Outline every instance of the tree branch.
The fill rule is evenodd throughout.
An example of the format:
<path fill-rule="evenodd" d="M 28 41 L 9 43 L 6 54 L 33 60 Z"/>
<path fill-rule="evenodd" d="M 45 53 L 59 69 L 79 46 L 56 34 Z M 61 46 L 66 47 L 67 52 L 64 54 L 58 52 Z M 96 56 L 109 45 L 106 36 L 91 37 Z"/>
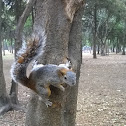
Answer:
<path fill-rule="evenodd" d="M 34 5 L 36 0 L 30 0 L 28 4 L 27 4 L 25 9 L 23 13 L 19 19 L 18 24 L 16 28 L 16 30 L 15 34 L 16 32 L 15 37 L 16 41 L 16 45 L 20 45 L 20 44 L 22 40 L 22 33 L 24 26 L 25 23 L 29 15 L 32 10 L 33 5 Z M 17 48 L 15 50 L 17 51 L 19 46 L 14 46 Z"/>

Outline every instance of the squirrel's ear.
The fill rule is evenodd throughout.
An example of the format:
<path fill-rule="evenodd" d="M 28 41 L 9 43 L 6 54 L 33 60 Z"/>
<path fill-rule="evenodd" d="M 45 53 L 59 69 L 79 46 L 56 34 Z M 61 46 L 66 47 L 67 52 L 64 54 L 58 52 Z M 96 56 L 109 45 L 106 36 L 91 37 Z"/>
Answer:
<path fill-rule="evenodd" d="M 57 72 L 59 76 L 63 76 L 66 75 L 66 74 L 68 70 L 69 69 L 63 68 L 61 68 L 57 70 Z"/>

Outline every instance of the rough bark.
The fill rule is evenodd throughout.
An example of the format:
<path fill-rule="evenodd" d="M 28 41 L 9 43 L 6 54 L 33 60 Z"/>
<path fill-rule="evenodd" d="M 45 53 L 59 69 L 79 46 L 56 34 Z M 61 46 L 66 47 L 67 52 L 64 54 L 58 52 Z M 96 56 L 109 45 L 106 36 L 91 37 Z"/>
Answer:
<path fill-rule="evenodd" d="M 64 115 L 66 124 L 64 125 L 67 126 L 74 126 L 75 124 L 76 114 L 77 102 L 78 86 L 80 73 L 80 69 L 82 61 L 82 16 L 84 9 L 84 7 L 83 7 L 77 11 L 74 17 L 74 20 L 73 20 L 70 32 L 70 38 L 68 46 L 68 54 L 71 60 L 73 69 L 74 69 L 75 72 L 76 70 L 77 76 L 77 85 L 70 90 L 69 96 L 67 98 L 67 103 L 65 105 L 65 113 Z"/>
<path fill-rule="evenodd" d="M 72 35 L 76 36 L 74 31 L 73 34 L 71 30 L 76 29 L 72 26 L 75 13 L 80 5 L 81 1 L 78 5 L 76 0 L 76 4 L 71 0 L 63 1 L 65 0 L 48 0 L 44 1 L 40 0 L 36 0 L 36 14 L 34 24 L 34 33 L 39 34 L 40 37 L 42 35 L 41 34 L 44 30 L 47 37 L 46 42 L 46 46 L 44 50 L 44 54 L 42 56 L 40 61 L 45 64 L 51 63 L 56 64 L 64 63 L 63 62 L 64 58 L 69 55 L 73 62 L 73 66 L 76 71 L 78 76 L 79 72 L 78 62 L 77 59 L 78 59 L 76 56 L 76 62 L 74 55 L 72 59 L 72 51 L 68 50 L 68 42 L 70 46 L 70 47 L 78 51 L 77 53 L 79 56 L 80 52 L 79 53 L 78 48 L 80 48 L 79 44 L 74 45 L 75 40 L 79 40 L 75 37 L 72 47 Z M 74 114 L 73 119 L 74 120 L 70 119 L 71 116 L 68 115 L 70 111 L 70 110 L 75 110 L 76 108 L 76 101 L 72 103 L 75 103 L 75 106 L 70 107 L 68 104 L 70 100 L 70 93 L 74 92 L 75 93 L 76 92 L 75 96 L 73 96 L 73 99 L 76 100 L 77 92 L 77 90 L 73 88 L 67 87 L 65 93 L 64 93 L 58 89 L 53 87 L 51 87 L 52 94 L 51 95 L 49 99 L 54 103 L 55 103 L 55 106 L 47 108 L 45 104 L 39 100 L 38 101 L 38 97 L 34 94 L 30 102 L 28 107 L 28 111 L 26 117 L 26 126 L 74 126 L 75 124 L 75 111 L 72 113 Z M 69 12 L 73 11 L 69 15 L 67 9 L 68 5 L 70 8 Z M 67 120 L 66 116 L 66 114 L 69 118 Z M 70 124 L 70 120 L 74 123 Z M 76 6 L 77 7 L 73 8 L 72 7 L 76 5 Z M 69 42 L 70 39 L 71 45 Z M 73 53 L 76 54 L 76 52 Z"/>

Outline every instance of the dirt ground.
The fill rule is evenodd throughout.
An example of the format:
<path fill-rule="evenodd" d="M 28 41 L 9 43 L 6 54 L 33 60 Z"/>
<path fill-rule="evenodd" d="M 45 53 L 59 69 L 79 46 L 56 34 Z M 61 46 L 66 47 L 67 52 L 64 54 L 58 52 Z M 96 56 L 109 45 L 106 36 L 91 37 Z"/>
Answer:
<path fill-rule="evenodd" d="M 77 126 L 126 126 L 126 56 L 118 55 L 111 55 L 102 57 L 100 56 L 99 55 L 97 59 L 92 59 L 92 55 L 88 55 L 87 54 L 83 55 L 83 63 L 81 69 L 81 74 L 79 88 L 78 102 L 77 115 Z"/>
<path fill-rule="evenodd" d="M 102 57 L 100 56 L 99 55 L 97 59 L 92 59 L 92 55 L 90 54 L 83 54 L 83 63 L 81 69 L 81 73 L 79 86 L 78 101 L 77 113 L 76 126 L 126 126 L 126 56 L 120 55 L 110 54 L 112 55 Z M 11 111 L 7 113 L 0 117 L 0 126 L 26 126 L 24 125 L 25 119 L 25 113 L 21 111 Z M 13 63 L 12 55 L 8 54 L 4 59 L 4 69 L 5 77 L 7 85 L 7 90 L 9 93 L 10 85 L 11 87 L 10 82 L 11 81 L 9 72 L 12 61 Z M 19 86 L 19 100 L 21 104 L 26 108 L 30 97 L 30 91 L 27 89 L 21 86 Z"/>

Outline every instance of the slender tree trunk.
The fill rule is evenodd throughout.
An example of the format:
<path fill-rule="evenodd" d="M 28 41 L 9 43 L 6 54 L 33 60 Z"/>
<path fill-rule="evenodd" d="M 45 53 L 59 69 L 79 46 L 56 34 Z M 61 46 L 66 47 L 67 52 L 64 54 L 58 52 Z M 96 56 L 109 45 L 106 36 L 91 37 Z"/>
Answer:
<path fill-rule="evenodd" d="M 101 42 L 101 56 L 105 56 L 105 42 Z"/>
<path fill-rule="evenodd" d="M 79 79 L 79 72 L 81 60 L 80 49 L 81 45 L 80 44 L 80 31 L 76 29 L 75 32 L 71 31 L 75 29 L 74 24 L 75 22 L 77 28 L 79 22 L 77 22 L 77 17 L 75 20 L 74 15 L 76 10 L 81 4 L 79 6 L 79 2 L 77 2 L 75 7 L 74 1 L 52 0 L 48 0 L 44 1 L 40 0 L 37 0 L 36 5 L 36 14 L 34 24 L 34 33 L 36 33 L 40 35 L 44 30 L 47 37 L 46 41 L 46 45 L 44 54 L 42 55 L 41 62 L 45 64 L 51 63 L 56 64 L 58 64 L 63 63 L 63 59 L 67 56 L 69 56 L 73 63 L 73 67 L 77 73 L 77 79 Z M 51 91 L 52 93 L 49 99 L 57 106 L 53 107 L 49 107 L 47 108 L 44 103 L 39 100 L 38 101 L 38 96 L 34 95 L 33 96 L 30 102 L 28 107 L 28 111 L 26 117 L 26 126 L 74 126 L 75 124 L 75 116 L 77 91 L 77 87 L 71 87 L 73 88 L 68 87 L 65 92 L 63 92 L 56 88 L 52 87 L 51 86 Z M 74 91 L 74 95 L 70 97 L 70 96 Z M 74 42 L 72 43 L 73 38 L 75 38 Z M 75 104 L 71 106 L 71 103 L 75 103 Z M 70 48 L 74 50 L 69 50 Z M 71 97 L 71 102 L 70 104 L 70 99 Z M 74 17 L 74 21 L 73 23 L 73 19 Z M 75 45 L 75 41 L 76 39 L 76 43 Z M 71 55 L 75 55 L 75 57 L 73 56 Z M 74 33 L 76 32 L 77 34 Z M 73 54 L 71 53 L 74 52 Z"/>
<path fill-rule="evenodd" d="M 115 52 L 115 47 L 113 47 L 112 52 Z"/>
<path fill-rule="evenodd" d="M 4 40 L 3 42 L 3 47 L 2 45 L 3 52 L 3 56 L 5 56 L 5 51 Z M 2 44 L 2 41 L 1 42 Z"/>
<path fill-rule="evenodd" d="M 106 42 L 105 49 L 105 55 L 109 55 L 109 47 L 108 42 Z"/>
<path fill-rule="evenodd" d="M 125 44 L 126 46 L 125 42 L 125 38 L 126 38 L 124 33 L 125 33 L 124 31 L 123 36 L 123 46 L 122 51 L 122 55 L 125 55 Z M 126 27 L 126 22 L 125 24 L 125 29 Z"/>
<path fill-rule="evenodd" d="M 9 100 L 6 92 L 6 85 L 3 72 L 3 68 L 2 53 L 2 49 L 1 34 L 1 29 L 0 32 L 0 115 L 4 113 L 5 109 L 9 108 L 8 107 Z M 1 28 L 1 8 L 0 10 L 0 30 Z M 0 9 L 1 7 L 2 1 L 0 0 Z"/>
<path fill-rule="evenodd" d="M 125 55 L 125 35 L 123 38 L 123 46 L 122 51 L 122 55 Z"/>
<path fill-rule="evenodd" d="M 112 48 L 112 52 L 115 52 L 115 46 L 113 44 Z"/>
<path fill-rule="evenodd" d="M 12 55 L 13 53 L 13 39 L 11 37 L 11 44 L 10 46 L 11 50 Z"/>
<path fill-rule="evenodd" d="M 98 42 L 97 54 L 100 54 L 100 43 Z"/>
<path fill-rule="evenodd" d="M 95 3 L 94 10 L 94 24 L 93 37 L 93 58 L 96 59 L 97 58 L 96 53 L 96 40 L 97 42 L 96 38 L 97 26 L 97 5 Z"/>
<path fill-rule="evenodd" d="M 123 45 L 122 54 L 123 55 L 125 55 L 125 47 Z"/>
<path fill-rule="evenodd" d="M 30 0 L 28 4 L 27 4 L 25 9 L 23 13 L 19 19 L 16 29 L 15 38 L 15 52 L 17 52 L 21 46 L 22 42 L 22 34 L 24 26 L 25 23 L 29 15 L 32 10 L 32 8 L 36 0 Z"/>
<path fill-rule="evenodd" d="M 117 37 L 116 48 L 116 54 L 119 53 L 119 47 L 118 43 L 118 39 Z"/>
<path fill-rule="evenodd" d="M 11 88 L 9 96 L 10 95 L 11 102 L 16 105 L 18 105 L 19 104 L 18 99 L 18 87 L 16 83 L 12 80 L 11 83 L 11 85 L 12 83 Z"/>

